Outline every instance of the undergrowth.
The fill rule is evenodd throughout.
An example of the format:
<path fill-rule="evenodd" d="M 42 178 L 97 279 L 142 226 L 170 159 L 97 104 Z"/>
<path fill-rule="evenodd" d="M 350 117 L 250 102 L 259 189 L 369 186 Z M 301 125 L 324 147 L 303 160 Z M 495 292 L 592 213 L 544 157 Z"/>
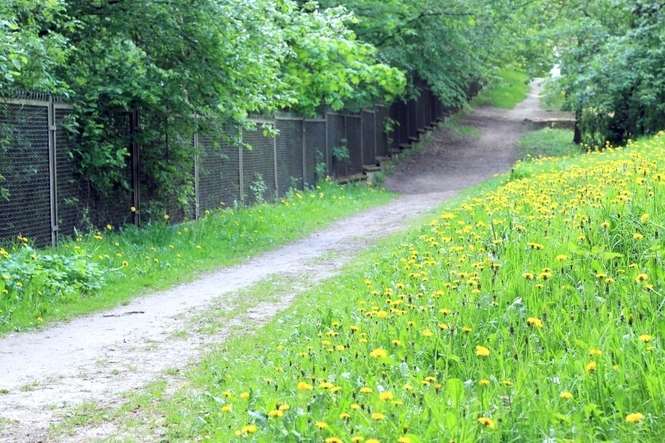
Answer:
<path fill-rule="evenodd" d="M 28 239 L 21 237 L 13 245 L 0 249 L 0 333 L 24 329 L 118 305 L 146 291 L 164 288 L 193 278 L 202 272 L 236 262 L 305 235 L 339 218 L 388 201 L 393 196 L 384 190 L 360 184 L 341 186 L 328 181 L 307 192 L 295 191 L 275 205 L 266 203 L 246 208 L 228 209 L 208 212 L 199 220 L 178 225 L 158 223 L 142 228 L 127 226 L 118 232 L 109 229 L 81 236 L 58 247 L 41 250 L 31 248 Z"/>

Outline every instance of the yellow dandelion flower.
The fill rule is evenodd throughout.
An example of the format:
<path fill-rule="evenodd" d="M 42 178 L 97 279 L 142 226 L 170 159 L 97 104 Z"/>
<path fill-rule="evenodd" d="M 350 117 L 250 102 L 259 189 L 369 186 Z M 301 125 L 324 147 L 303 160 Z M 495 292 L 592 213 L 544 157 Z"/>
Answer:
<path fill-rule="evenodd" d="M 586 364 L 585 368 L 586 372 L 592 373 L 596 371 L 597 367 L 597 363 L 594 361 L 590 361 L 590 362 Z"/>
<path fill-rule="evenodd" d="M 648 343 L 652 341 L 654 337 L 652 335 L 646 334 L 644 334 L 639 336 L 639 340 L 644 343 Z"/>
<path fill-rule="evenodd" d="M 343 443 L 343 442 L 340 438 L 334 437 L 330 437 L 325 439 L 325 443 Z"/>
<path fill-rule="evenodd" d="M 314 387 L 310 384 L 305 382 L 299 382 L 297 385 L 297 390 L 302 391 L 311 391 L 313 388 Z"/>
<path fill-rule="evenodd" d="M 432 337 L 434 335 L 432 331 L 429 329 L 423 329 L 425 330 L 421 331 L 421 335 L 424 337 Z"/>
<path fill-rule="evenodd" d="M 240 394 L 240 398 L 244 400 L 249 399 L 250 395 L 249 392 L 243 392 Z"/>
<path fill-rule="evenodd" d="M 373 358 L 380 359 L 386 358 L 388 356 L 388 352 L 385 349 L 381 348 L 377 348 L 370 352 L 370 356 Z"/>
<path fill-rule="evenodd" d="M 479 417 L 477 420 L 479 424 L 480 424 L 485 427 L 490 428 L 494 428 L 496 425 L 494 420 L 488 417 Z"/>
<path fill-rule="evenodd" d="M 562 391 L 560 394 L 560 398 L 564 400 L 570 400 L 573 398 L 573 394 L 569 391 Z"/>
<path fill-rule="evenodd" d="M 388 391 L 384 391 L 379 394 L 379 399 L 382 401 L 386 401 L 393 400 L 394 398 L 394 396 L 392 392 Z"/>
<path fill-rule="evenodd" d="M 490 351 L 487 347 L 479 345 L 478 344 L 475 348 L 475 354 L 479 357 L 484 358 L 489 357 L 490 353 Z"/>
<path fill-rule="evenodd" d="M 638 412 L 634 412 L 636 413 L 631 413 L 626 416 L 625 419 L 626 422 L 634 424 L 639 423 L 645 419 L 643 418 L 645 418 L 643 414 Z"/>
<path fill-rule="evenodd" d="M 351 416 L 351 415 L 345 412 L 341 412 L 339 416 L 340 419 L 345 420 L 349 419 Z"/>
<path fill-rule="evenodd" d="M 225 413 L 228 413 L 232 411 L 232 405 L 230 404 L 226 404 L 222 406 L 221 411 Z"/>
<path fill-rule="evenodd" d="M 252 424 L 248 424 L 250 425 L 243 426 L 241 429 L 241 433 L 244 434 L 252 434 L 256 433 L 258 429 L 256 425 Z"/>
<path fill-rule="evenodd" d="M 371 414 L 371 419 L 377 421 L 381 421 L 385 419 L 385 415 L 379 412 L 375 412 Z"/>
<path fill-rule="evenodd" d="M 530 317 L 528 318 L 527 319 L 527 324 L 532 327 L 539 329 L 543 327 L 543 321 L 540 319 L 536 317 Z"/>
<path fill-rule="evenodd" d="M 324 421 L 316 421 L 315 423 L 315 427 L 322 430 L 328 428 L 328 424 Z"/>
<path fill-rule="evenodd" d="M 594 356 L 601 356 L 603 353 L 600 349 L 596 348 L 591 348 L 589 352 L 589 355 Z"/>
<path fill-rule="evenodd" d="M 480 379 L 479 381 L 479 385 L 483 386 L 487 386 L 491 383 L 489 379 Z"/>
<path fill-rule="evenodd" d="M 635 278 L 635 282 L 640 283 L 647 281 L 649 277 L 648 276 L 648 275 L 644 273 L 639 273 Z"/>
<path fill-rule="evenodd" d="M 368 387 L 364 386 L 366 387 L 361 387 L 359 391 L 364 394 L 368 394 L 373 392 L 372 388 Z"/>

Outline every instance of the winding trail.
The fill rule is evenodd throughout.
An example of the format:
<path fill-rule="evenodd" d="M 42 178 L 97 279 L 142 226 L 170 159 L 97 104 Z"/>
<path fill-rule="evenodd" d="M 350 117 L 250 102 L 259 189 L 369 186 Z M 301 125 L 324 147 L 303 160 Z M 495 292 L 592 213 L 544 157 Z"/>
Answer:
<path fill-rule="evenodd" d="M 116 309 L 91 315 L 41 331 L 9 335 L 0 340 L 0 441 L 49 441 L 49 426 L 62 420 L 67 410 L 86 402 L 110 404 L 122 398 L 123 393 L 141 388 L 172 368 L 182 368 L 195 361 L 214 345 L 225 340 L 235 327 L 255 328 L 268 321 L 278 312 L 286 308 L 298 293 L 335 274 L 361 251 L 383 238 L 404 228 L 465 188 L 508 170 L 517 158 L 516 141 L 528 128 L 523 119 L 541 114 L 538 97 L 539 85 L 534 84 L 529 98 L 511 111 L 482 107 L 459 119 L 462 125 L 476 128 L 478 133 L 465 136 L 445 128 L 436 129 L 425 147 L 397 165 L 393 175 L 386 181 L 387 187 L 402 194 L 392 202 L 340 221 L 306 238 L 235 266 L 202 276 L 196 281 L 143 297 Z M 283 296 L 246 305 L 236 313 L 240 303 L 248 303 L 237 293 L 270 278 L 292 278 L 300 282 Z M 228 311 L 230 317 L 211 334 L 191 325 L 205 323 L 206 313 Z M 77 437 L 79 441 L 95 440 L 100 436 L 94 433 Z"/>

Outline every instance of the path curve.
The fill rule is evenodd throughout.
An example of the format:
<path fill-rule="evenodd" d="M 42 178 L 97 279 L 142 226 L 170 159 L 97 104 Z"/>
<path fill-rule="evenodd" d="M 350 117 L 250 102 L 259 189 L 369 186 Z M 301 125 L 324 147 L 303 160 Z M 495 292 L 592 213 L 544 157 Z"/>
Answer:
<path fill-rule="evenodd" d="M 430 141 L 422 150 L 400 163 L 386 183 L 389 188 L 402 194 L 392 202 L 340 221 L 306 238 L 238 265 L 205 275 L 193 282 L 137 299 L 129 304 L 110 311 L 94 314 L 40 331 L 10 335 L 0 340 L 0 441 L 48 441 L 48 427 L 62 419 L 63 411 L 83 402 L 106 402 L 134 389 L 139 389 L 171 368 L 182 368 L 201 357 L 211 346 L 224 340 L 230 329 L 223 328 L 215 334 L 192 333 L 180 335 L 196 317 L 217 306 L 232 305 L 231 294 L 271 277 L 296 276 L 304 280 L 303 290 L 335 274 L 359 253 L 380 239 L 407 227 L 409 222 L 433 209 L 465 188 L 509 169 L 517 157 L 515 142 L 528 127 L 522 121 L 537 112 L 539 86 L 535 85 L 529 98 L 512 111 L 481 107 L 461 119 L 461 124 L 477 128 L 480 135 L 461 137 L 446 129 L 435 129 Z M 229 322 L 229 328 L 235 323 L 244 322 L 260 325 L 288 306 L 300 290 L 294 289 L 292 293 L 276 301 L 262 303 Z"/>

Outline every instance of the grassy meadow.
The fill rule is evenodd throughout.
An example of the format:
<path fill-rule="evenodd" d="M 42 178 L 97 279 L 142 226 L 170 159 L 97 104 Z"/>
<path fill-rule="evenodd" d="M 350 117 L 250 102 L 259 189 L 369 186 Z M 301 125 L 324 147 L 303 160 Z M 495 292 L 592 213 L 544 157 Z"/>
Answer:
<path fill-rule="evenodd" d="M 44 325 L 50 321 L 66 319 L 123 303 L 144 292 L 168 287 L 193 278 L 200 273 L 237 262 L 306 235 L 340 218 L 389 201 L 393 194 L 363 184 L 342 186 L 329 182 L 324 182 L 308 192 L 295 191 L 278 203 L 211 211 L 199 220 L 173 226 L 166 222 L 153 224 L 142 228 L 128 226 L 119 231 L 109 229 L 80 236 L 56 248 L 38 249 L 32 248 L 28 239 L 21 237 L 13 244 L 0 249 L 0 334 Z"/>
<path fill-rule="evenodd" d="M 159 405 L 159 427 L 169 440 L 248 441 L 401 442 L 602 441 L 661 441 L 665 423 L 664 324 L 665 291 L 665 133 L 635 142 L 624 149 L 519 162 L 499 186 L 446 206 L 429 224 L 405 236 L 391 240 L 353 264 L 344 274 L 301 296 L 294 307 L 254 334 L 237 337 L 209 356 L 190 375 L 190 384 Z"/>

